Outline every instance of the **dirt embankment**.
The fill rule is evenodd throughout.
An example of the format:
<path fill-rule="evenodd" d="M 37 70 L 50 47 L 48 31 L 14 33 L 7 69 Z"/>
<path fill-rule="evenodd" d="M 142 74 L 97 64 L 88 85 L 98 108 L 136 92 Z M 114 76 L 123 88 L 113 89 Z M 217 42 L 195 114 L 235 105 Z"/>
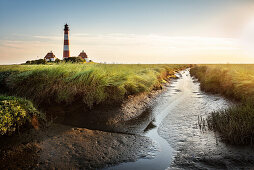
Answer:
<path fill-rule="evenodd" d="M 0 167 L 2 169 L 29 169 L 27 168 L 42 169 L 56 168 L 65 169 L 88 169 L 101 168 L 107 165 L 116 164 L 120 162 L 130 161 L 134 161 L 139 158 L 147 156 L 154 148 L 151 140 L 146 137 L 134 135 L 104 132 L 95 130 L 90 130 L 83 128 L 74 128 L 66 125 L 54 124 L 48 128 L 40 131 L 31 130 L 29 134 L 28 134 L 16 139 L 20 139 L 19 143 L 12 142 L 13 146 L 7 150 L 1 152 Z"/>
<path fill-rule="evenodd" d="M 47 108 L 46 113 L 54 112 L 55 118 L 57 123 L 52 123 L 49 127 L 38 130 L 32 129 L 24 133 L 20 136 L 16 135 L 11 137 L 0 138 L 1 147 L 0 156 L 0 169 L 26 169 L 30 168 L 41 169 L 57 168 L 64 169 L 74 168 L 89 169 L 100 168 L 119 163 L 129 161 L 134 161 L 142 157 L 149 157 L 150 152 L 156 150 L 152 141 L 148 138 L 140 135 L 153 119 L 153 115 L 149 112 L 149 108 L 156 102 L 156 99 L 164 90 L 157 90 L 147 94 L 142 94 L 135 96 L 131 96 L 124 102 L 120 105 L 114 106 L 100 106 L 92 110 L 87 110 L 77 103 L 74 107 L 69 106 L 63 107 L 56 106 Z"/>

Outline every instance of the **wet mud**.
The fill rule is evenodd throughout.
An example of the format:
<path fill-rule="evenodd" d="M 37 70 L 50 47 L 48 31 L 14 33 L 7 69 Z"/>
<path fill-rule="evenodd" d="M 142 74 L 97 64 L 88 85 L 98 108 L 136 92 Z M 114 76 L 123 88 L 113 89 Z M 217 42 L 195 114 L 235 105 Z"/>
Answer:
<path fill-rule="evenodd" d="M 0 169 L 55 169 L 53 168 L 62 169 L 96 169 L 101 168 L 122 162 L 133 161 L 143 157 L 152 158 L 149 152 L 154 152 L 155 148 L 153 142 L 147 137 L 136 135 L 131 135 L 125 134 L 104 132 L 96 130 L 91 130 L 83 128 L 74 128 L 70 126 L 54 124 L 48 128 L 43 130 L 37 131 L 32 130 L 28 133 L 19 138 L 6 140 L 6 143 L 2 142 L 1 144 L 7 146 L 12 143 L 11 147 L 1 152 L 0 165 Z M 19 142 L 15 141 L 19 140 Z"/>
<path fill-rule="evenodd" d="M 158 130 L 159 135 L 165 139 L 175 151 L 173 155 L 173 160 L 168 169 L 254 169 L 254 148 L 249 146 L 244 147 L 242 146 L 236 146 L 228 145 L 222 141 L 218 134 L 208 130 L 200 129 L 198 123 L 198 119 L 202 117 L 204 119 L 213 111 L 224 109 L 235 104 L 220 96 L 205 93 L 200 90 L 200 85 L 195 79 L 190 76 L 189 71 L 185 71 L 180 78 L 165 95 L 167 94 L 172 97 L 175 103 L 169 105 L 167 109 L 168 114 L 162 121 Z M 160 106 L 155 112 L 160 113 L 163 106 Z M 168 103 L 165 99 L 164 102 Z M 179 91 L 176 94 L 175 91 Z M 168 99 L 170 103 L 170 98 L 168 98 Z"/>
<path fill-rule="evenodd" d="M 254 169 L 254 148 L 249 146 L 236 146 L 228 145 L 222 141 L 218 134 L 208 130 L 200 128 L 198 122 L 200 118 L 204 119 L 213 111 L 227 108 L 230 106 L 235 104 L 218 95 L 206 94 L 200 90 L 200 85 L 197 80 L 190 76 L 188 69 L 179 73 L 178 75 L 179 79 L 172 81 L 170 85 L 167 89 L 161 96 L 157 98 L 157 102 L 151 111 L 151 115 L 154 115 L 153 123 L 148 126 L 148 130 L 143 133 L 143 135 L 148 137 L 157 143 L 158 152 L 154 153 L 155 157 L 151 160 L 141 159 L 133 163 L 125 163 L 109 168 L 110 169 L 182 169 Z"/>

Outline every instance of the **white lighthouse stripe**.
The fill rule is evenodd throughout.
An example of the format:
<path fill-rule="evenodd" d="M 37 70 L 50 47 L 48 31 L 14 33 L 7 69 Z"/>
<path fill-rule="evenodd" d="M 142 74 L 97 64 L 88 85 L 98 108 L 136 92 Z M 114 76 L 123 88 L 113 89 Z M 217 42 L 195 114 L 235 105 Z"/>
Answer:
<path fill-rule="evenodd" d="M 64 40 L 68 40 L 68 34 L 64 34 Z"/>
<path fill-rule="evenodd" d="M 69 45 L 64 45 L 64 51 L 69 51 Z"/>

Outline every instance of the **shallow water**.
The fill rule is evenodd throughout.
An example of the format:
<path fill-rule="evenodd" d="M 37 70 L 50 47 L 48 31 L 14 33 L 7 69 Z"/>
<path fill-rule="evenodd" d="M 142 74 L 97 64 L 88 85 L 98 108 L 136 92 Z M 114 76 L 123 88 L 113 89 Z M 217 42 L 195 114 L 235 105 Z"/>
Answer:
<path fill-rule="evenodd" d="M 198 117 L 206 118 L 210 112 L 226 108 L 233 104 L 220 96 L 208 94 L 201 91 L 199 83 L 189 75 L 189 70 L 185 70 L 178 74 L 179 79 L 173 80 L 165 92 L 157 99 L 158 101 L 152 110 L 152 114 L 155 118 L 151 125 L 151 128 L 141 134 L 152 139 L 159 150 L 151 152 L 149 156 L 140 159 L 135 162 L 130 162 L 124 163 L 108 168 L 109 169 L 249 169 L 254 168 L 254 152 L 253 148 L 247 147 L 239 147 L 227 145 L 221 141 L 218 135 L 210 131 L 201 131 L 198 125 Z"/>

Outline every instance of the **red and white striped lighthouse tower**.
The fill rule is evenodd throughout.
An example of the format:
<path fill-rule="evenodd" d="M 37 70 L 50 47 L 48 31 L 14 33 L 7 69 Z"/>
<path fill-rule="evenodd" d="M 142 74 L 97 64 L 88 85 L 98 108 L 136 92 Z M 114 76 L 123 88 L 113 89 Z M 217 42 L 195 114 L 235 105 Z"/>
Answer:
<path fill-rule="evenodd" d="M 63 55 L 63 59 L 70 57 L 69 44 L 69 28 L 67 24 L 65 24 L 64 31 L 64 42 Z"/>

